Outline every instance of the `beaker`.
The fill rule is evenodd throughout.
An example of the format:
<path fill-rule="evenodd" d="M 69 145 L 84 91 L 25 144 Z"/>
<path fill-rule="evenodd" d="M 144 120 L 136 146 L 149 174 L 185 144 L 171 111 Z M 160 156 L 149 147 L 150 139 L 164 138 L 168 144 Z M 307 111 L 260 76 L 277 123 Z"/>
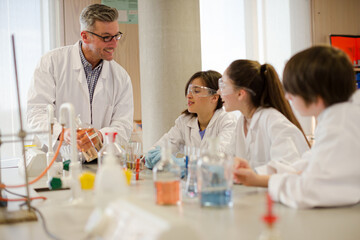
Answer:
<path fill-rule="evenodd" d="M 77 142 L 78 150 L 82 152 L 86 162 L 89 162 L 94 160 L 98 158 L 98 152 L 102 147 L 102 143 L 99 136 L 91 126 L 85 126 L 87 127 L 82 127 L 77 129 Z"/>
<path fill-rule="evenodd" d="M 197 167 L 198 187 L 199 195 L 201 206 L 206 207 L 219 207 L 232 206 L 232 188 L 233 176 L 232 169 L 233 163 L 232 158 L 218 150 L 218 146 L 219 146 L 217 137 L 209 140 L 209 147 L 206 151 L 202 153 L 198 161 Z"/>
<path fill-rule="evenodd" d="M 127 148 L 126 150 L 127 154 L 126 165 L 128 169 L 133 171 L 136 172 L 136 169 L 141 170 L 143 169 L 143 164 L 140 160 L 142 156 L 142 146 L 141 142 L 130 142 L 127 144 Z"/>

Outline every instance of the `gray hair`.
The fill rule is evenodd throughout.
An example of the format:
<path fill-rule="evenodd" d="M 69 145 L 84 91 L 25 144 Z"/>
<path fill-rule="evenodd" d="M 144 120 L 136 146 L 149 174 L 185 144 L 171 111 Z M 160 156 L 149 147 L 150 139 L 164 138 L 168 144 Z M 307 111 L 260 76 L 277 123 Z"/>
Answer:
<path fill-rule="evenodd" d="M 86 30 L 94 30 L 92 29 L 95 23 L 95 21 L 108 22 L 112 22 L 117 20 L 118 18 L 118 13 L 117 9 L 101 4 L 93 4 L 88 6 L 83 9 L 80 15 L 80 21 L 81 31 Z"/>

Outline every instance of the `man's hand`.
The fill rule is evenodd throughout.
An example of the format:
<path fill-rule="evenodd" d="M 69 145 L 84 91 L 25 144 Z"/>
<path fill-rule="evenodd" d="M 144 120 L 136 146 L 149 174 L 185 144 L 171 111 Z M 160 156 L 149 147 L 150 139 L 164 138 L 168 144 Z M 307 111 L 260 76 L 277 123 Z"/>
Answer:
<path fill-rule="evenodd" d="M 237 183 L 242 184 L 246 186 L 250 186 L 267 187 L 268 185 L 269 176 L 265 175 L 259 175 L 254 172 L 251 168 L 249 164 L 246 160 L 236 157 L 234 159 L 234 182 Z"/>
<path fill-rule="evenodd" d="M 64 141 L 68 144 L 70 144 L 71 138 L 70 129 L 68 128 L 67 127 L 64 131 Z"/>
<path fill-rule="evenodd" d="M 103 140 L 103 137 L 101 132 L 94 128 L 87 132 L 84 130 L 77 131 L 77 143 L 79 150 L 86 150 L 93 147 L 93 146 L 98 149 L 96 150 L 99 151 L 101 146 L 99 142 L 99 140 L 102 144 Z M 99 136 L 97 137 L 92 137 L 91 136 L 96 133 Z"/>

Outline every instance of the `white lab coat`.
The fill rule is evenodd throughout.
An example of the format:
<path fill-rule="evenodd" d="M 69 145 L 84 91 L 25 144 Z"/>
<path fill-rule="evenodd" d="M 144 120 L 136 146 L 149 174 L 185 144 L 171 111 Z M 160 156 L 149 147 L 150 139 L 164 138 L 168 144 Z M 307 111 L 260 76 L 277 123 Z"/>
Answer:
<path fill-rule="evenodd" d="M 302 132 L 282 114 L 274 108 L 258 108 L 254 114 L 251 120 L 247 135 L 245 138 L 244 129 L 244 123 L 245 119 L 243 115 L 239 119 L 236 129 L 236 133 L 233 137 L 228 151 L 231 155 L 245 159 L 249 161 L 251 167 L 256 170 L 259 174 L 269 174 L 277 172 L 285 172 L 290 171 L 288 167 L 294 162 L 300 159 L 302 154 L 310 149 Z"/>
<path fill-rule="evenodd" d="M 207 149 L 209 142 L 208 140 L 213 137 L 219 137 L 219 150 L 224 151 L 229 143 L 234 132 L 236 125 L 237 118 L 234 114 L 225 112 L 222 108 L 217 110 L 216 110 L 206 129 L 203 139 L 202 140 L 199 131 L 198 118 L 196 117 L 191 118 L 189 115 L 182 114 L 176 119 L 175 124 L 167 133 L 163 135 L 159 141 L 154 144 L 154 148 L 156 146 L 165 147 L 168 141 L 170 141 L 172 148 L 172 153 L 174 154 L 179 152 L 183 152 L 184 146 L 188 146 L 195 147 L 201 149 Z"/>
<path fill-rule="evenodd" d="M 130 78 L 126 71 L 117 63 L 113 60 L 103 62 L 102 70 L 94 91 L 92 107 L 92 120 L 91 115 L 88 86 L 84 70 L 79 53 L 79 41 L 75 45 L 59 48 L 52 51 L 43 56 L 35 70 L 28 94 L 27 103 L 27 116 L 28 126 L 34 130 L 47 130 L 48 123 L 46 106 L 52 104 L 55 110 L 55 116 L 59 121 L 59 110 L 62 103 L 69 102 L 73 104 L 75 109 L 75 115 L 79 114 L 82 122 L 89 123 L 98 130 L 105 136 L 105 132 L 118 132 L 120 141 L 128 141 L 131 134 L 133 123 L 133 97 L 132 86 Z M 61 126 L 56 121 L 53 137 L 55 142 L 61 131 Z"/>
<path fill-rule="evenodd" d="M 315 143 L 310 151 L 309 157 L 303 161 L 308 163 L 303 165 L 303 171 L 301 175 L 287 173 L 271 175 L 269 182 L 269 191 L 273 200 L 281 202 L 291 207 L 298 208 L 324 207 L 350 205 L 360 202 L 360 160 L 359 155 L 360 143 L 359 139 L 360 135 L 360 102 L 347 102 L 333 105 L 325 109 L 318 117 L 318 124 L 315 133 Z"/>

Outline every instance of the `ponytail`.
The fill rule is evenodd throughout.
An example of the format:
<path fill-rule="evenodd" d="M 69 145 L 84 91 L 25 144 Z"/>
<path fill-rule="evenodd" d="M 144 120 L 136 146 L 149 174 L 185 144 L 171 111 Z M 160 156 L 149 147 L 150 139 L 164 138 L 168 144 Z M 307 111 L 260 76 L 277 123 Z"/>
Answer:
<path fill-rule="evenodd" d="M 301 126 L 294 114 L 289 103 L 285 98 L 285 94 L 277 73 L 273 66 L 269 64 L 260 65 L 257 61 L 245 60 L 236 60 L 227 68 L 227 74 L 237 87 L 245 87 L 252 90 L 256 94 L 250 94 L 252 103 L 256 108 L 261 107 L 266 108 L 270 107 L 274 108 L 280 112 L 302 132 L 309 146 L 310 146 Z"/>

